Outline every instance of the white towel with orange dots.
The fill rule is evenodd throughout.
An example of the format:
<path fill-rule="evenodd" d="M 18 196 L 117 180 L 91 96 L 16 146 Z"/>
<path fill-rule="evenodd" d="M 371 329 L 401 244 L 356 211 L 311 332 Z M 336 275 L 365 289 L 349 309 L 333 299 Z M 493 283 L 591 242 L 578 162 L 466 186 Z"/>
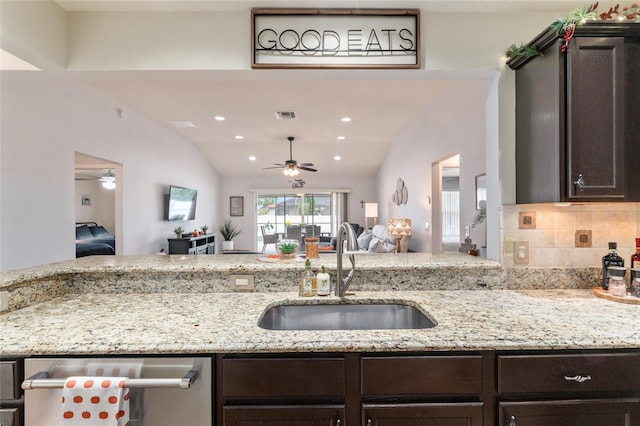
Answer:
<path fill-rule="evenodd" d="M 127 377 L 109 377 L 75 376 L 66 378 L 62 395 L 62 405 L 60 426 L 92 426 L 96 425 L 111 426 L 126 426 L 129 422 L 129 390 L 123 386 Z"/>

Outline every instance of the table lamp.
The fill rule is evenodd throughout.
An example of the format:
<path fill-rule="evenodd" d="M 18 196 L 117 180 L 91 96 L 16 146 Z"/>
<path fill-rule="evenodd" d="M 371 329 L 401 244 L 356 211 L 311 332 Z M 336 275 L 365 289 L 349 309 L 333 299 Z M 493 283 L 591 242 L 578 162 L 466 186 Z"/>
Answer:
<path fill-rule="evenodd" d="M 411 235 L 411 219 L 401 218 L 393 218 L 387 220 L 387 233 L 392 236 L 396 236 L 396 252 L 399 253 L 401 252 L 400 242 L 402 237 L 405 236 Z"/>

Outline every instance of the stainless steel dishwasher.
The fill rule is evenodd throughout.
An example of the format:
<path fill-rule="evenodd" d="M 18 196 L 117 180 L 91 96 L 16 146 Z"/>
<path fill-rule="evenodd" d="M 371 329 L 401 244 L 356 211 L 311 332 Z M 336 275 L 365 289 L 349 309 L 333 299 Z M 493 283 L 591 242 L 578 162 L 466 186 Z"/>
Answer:
<path fill-rule="evenodd" d="M 135 357 L 123 358 L 26 358 L 25 363 L 25 380 L 21 386 L 25 391 L 25 426 L 57 426 L 60 422 L 62 390 L 66 378 L 72 376 L 110 376 L 99 373 L 119 369 L 130 373 L 120 375 L 128 377 L 124 385 L 130 389 L 130 426 L 172 426 L 186 424 L 193 426 L 212 426 L 212 365 L 211 358 L 185 358 L 177 357 L 139 358 Z"/>

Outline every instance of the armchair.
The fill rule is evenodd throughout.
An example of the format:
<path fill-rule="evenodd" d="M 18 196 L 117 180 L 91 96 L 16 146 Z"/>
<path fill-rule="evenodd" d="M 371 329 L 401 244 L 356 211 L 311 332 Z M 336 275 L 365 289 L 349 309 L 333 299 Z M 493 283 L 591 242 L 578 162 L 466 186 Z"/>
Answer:
<path fill-rule="evenodd" d="M 261 225 L 260 228 L 262 234 L 263 240 L 262 254 L 263 253 L 264 253 L 268 244 L 272 244 L 276 245 L 280 238 L 280 234 L 279 233 L 269 234 L 266 232 L 264 225 Z"/>

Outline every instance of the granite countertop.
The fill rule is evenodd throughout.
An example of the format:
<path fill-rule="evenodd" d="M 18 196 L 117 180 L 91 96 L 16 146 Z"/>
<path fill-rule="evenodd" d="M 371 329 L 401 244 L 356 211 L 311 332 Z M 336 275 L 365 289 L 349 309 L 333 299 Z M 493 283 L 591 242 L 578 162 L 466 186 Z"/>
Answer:
<path fill-rule="evenodd" d="M 282 352 L 441 351 L 640 348 L 640 328 L 637 324 L 640 305 L 626 305 L 594 297 L 591 290 L 456 290 L 356 292 L 349 300 L 400 300 L 422 308 L 437 324 L 435 328 L 420 330 L 315 331 L 272 331 L 259 328 L 257 323 L 265 307 L 284 301 L 315 303 L 319 301 L 337 301 L 336 297 L 304 299 L 291 292 L 227 293 L 70 294 L 12 312 L 0 316 L 0 347 L 3 355 L 195 354 L 204 353 Z"/>

